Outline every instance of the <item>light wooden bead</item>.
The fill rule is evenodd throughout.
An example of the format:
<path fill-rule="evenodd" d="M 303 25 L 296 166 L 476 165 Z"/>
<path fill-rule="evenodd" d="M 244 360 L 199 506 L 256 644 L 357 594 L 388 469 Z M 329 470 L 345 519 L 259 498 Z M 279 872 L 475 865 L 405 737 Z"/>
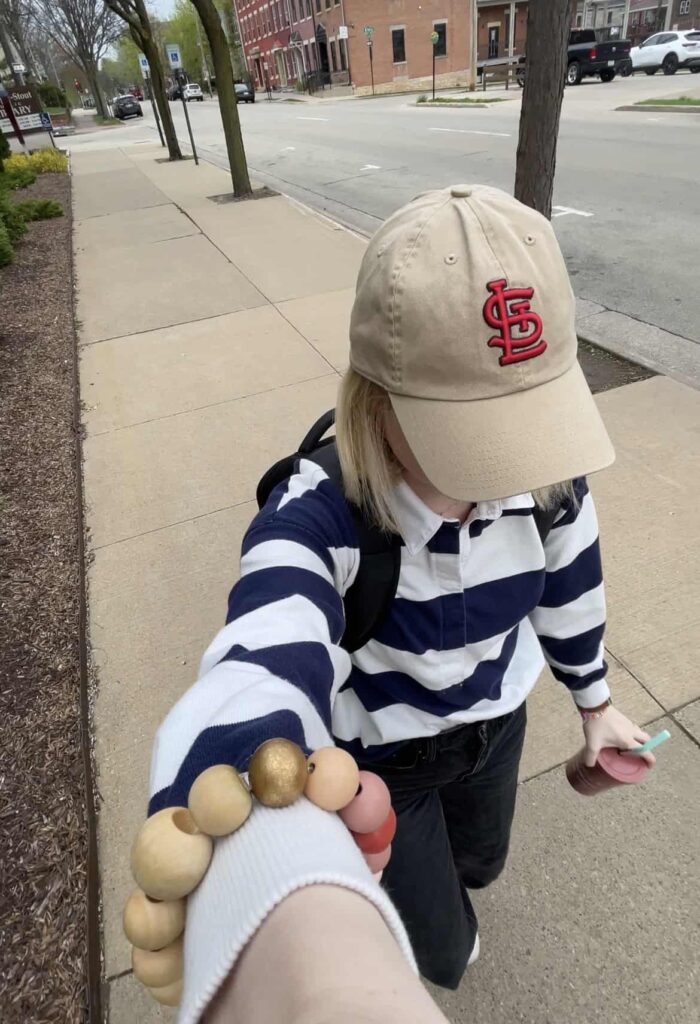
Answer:
<path fill-rule="evenodd" d="M 311 754 L 307 761 L 308 777 L 305 788 L 305 795 L 312 803 L 326 811 L 338 811 L 347 806 L 353 799 L 358 791 L 360 774 L 354 758 L 344 750 L 334 747 L 324 747 Z"/>
<path fill-rule="evenodd" d="M 168 945 L 182 934 L 185 924 L 185 900 L 161 901 L 153 900 L 138 888 L 130 896 L 123 913 L 123 926 L 127 939 L 136 947 L 143 950 L 158 950 Z"/>
<path fill-rule="evenodd" d="M 181 936 L 165 948 L 155 951 L 148 951 L 132 947 L 132 966 L 134 974 L 145 986 L 159 988 L 168 986 L 181 979 L 183 975 L 183 940 Z"/>
<path fill-rule="evenodd" d="M 289 806 L 303 794 L 307 778 L 307 768 L 305 755 L 298 745 L 285 739 L 272 739 L 262 744 L 253 755 L 249 767 L 249 782 L 255 797 L 263 804 L 269 807 L 278 808 Z"/>
<path fill-rule="evenodd" d="M 187 808 L 171 807 L 156 813 L 145 822 L 135 840 L 131 852 L 131 866 L 133 877 L 142 890 L 149 896 L 158 900 L 174 900 L 186 896 L 196 888 L 206 872 L 212 855 L 213 847 L 211 837 L 200 832 Z"/>
<path fill-rule="evenodd" d="M 160 1004 L 171 1007 L 175 1007 L 179 1005 L 181 1001 L 183 985 L 182 978 L 172 984 L 162 987 L 150 987 L 149 991 L 153 998 Z"/>
<path fill-rule="evenodd" d="M 252 808 L 252 799 L 248 789 L 238 773 L 231 765 L 218 764 L 207 769 L 197 777 L 189 791 L 188 808 L 197 826 L 206 834 L 219 837 L 233 833 L 247 820 Z"/>

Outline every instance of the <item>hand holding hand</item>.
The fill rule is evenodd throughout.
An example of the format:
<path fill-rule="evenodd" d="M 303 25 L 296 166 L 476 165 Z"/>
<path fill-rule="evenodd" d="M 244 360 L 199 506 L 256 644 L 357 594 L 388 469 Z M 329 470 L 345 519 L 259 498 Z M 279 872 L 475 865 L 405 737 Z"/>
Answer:
<path fill-rule="evenodd" d="M 648 733 L 633 723 L 614 706 L 609 706 L 600 717 L 590 718 L 582 722 L 586 742 L 584 760 L 587 767 L 593 767 L 601 750 L 606 747 L 613 747 L 620 750 L 632 749 L 644 743 L 650 738 Z M 647 752 L 640 756 L 652 767 L 655 763 L 654 753 Z"/>

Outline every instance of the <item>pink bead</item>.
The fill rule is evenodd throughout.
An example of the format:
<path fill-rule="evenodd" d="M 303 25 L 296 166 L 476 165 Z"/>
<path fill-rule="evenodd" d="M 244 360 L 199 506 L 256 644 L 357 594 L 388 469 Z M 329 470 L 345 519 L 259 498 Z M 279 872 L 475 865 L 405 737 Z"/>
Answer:
<path fill-rule="evenodd" d="M 380 777 L 373 773 L 362 770 L 359 774 L 360 790 L 350 804 L 341 811 L 341 817 L 346 826 L 353 832 L 362 833 L 370 833 L 379 828 L 386 819 L 391 807 L 391 799 L 389 791 L 386 785 Z"/>
<path fill-rule="evenodd" d="M 359 785 L 359 771 L 356 763 L 352 756 L 340 748 L 326 747 L 313 752 L 307 760 L 308 774 L 304 792 L 307 798 L 318 807 L 328 811 L 339 811 L 353 801 Z"/>
<path fill-rule="evenodd" d="M 391 855 L 391 844 L 377 854 L 368 853 L 364 854 L 364 858 L 369 868 L 373 874 L 382 872 L 389 862 Z"/>

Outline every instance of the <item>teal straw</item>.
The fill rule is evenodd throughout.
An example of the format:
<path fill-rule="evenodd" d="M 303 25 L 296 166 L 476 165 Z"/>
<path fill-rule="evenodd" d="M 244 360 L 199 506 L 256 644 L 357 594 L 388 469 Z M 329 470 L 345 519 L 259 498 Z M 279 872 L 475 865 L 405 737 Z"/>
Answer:
<path fill-rule="evenodd" d="M 639 756 L 652 750 L 670 738 L 670 734 L 668 730 L 664 729 L 654 736 L 641 746 L 620 752 L 624 755 L 628 755 Z"/>

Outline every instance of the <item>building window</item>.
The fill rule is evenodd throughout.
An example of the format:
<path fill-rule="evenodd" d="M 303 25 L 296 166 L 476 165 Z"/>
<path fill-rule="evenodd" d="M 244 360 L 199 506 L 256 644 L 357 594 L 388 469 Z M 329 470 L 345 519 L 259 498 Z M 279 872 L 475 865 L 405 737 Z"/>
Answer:
<path fill-rule="evenodd" d="M 435 45 L 435 57 L 445 57 L 447 54 L 447 22 L 435 22 L 433 25 L 433 30 L 438 34 L 438 39 Z"/>
<path fill-rule="evenodd" d="M 345 39 L 341 39 L 338 44 L 340 58 L 341 70 L 343 71 L 347 71 L 347 42 Z"/>
<path fill-rule="evenodd" d="M 690 12 L 690 0 L 680 0 L 679 13 L 681 15 L 688 15 Z"/>
<path fill-rule="evenodd" d="M 316 6 L 316 13 L 320 14 L 321 12 L 321 0 L 315 0 Z"/>
<path fill-rule="evenodd" d="M 333 39 L 329 45 L 331 61 L 331 68 L 333 72 L 337 72 L 338 68 L 336 48 L 336 43 Z"/>
<path fill-rule="evenodd" d="M 332 0 L 325 0 L 325 8 L 326 10 L 330 10 L 332 6 Z"/>
<path fill-rule="evenodd" d="M 392 28 L 392 36 L 393 64 L 405 63 L 406 59 L 405 52 L 405 32 L 404 28 Z"/>

